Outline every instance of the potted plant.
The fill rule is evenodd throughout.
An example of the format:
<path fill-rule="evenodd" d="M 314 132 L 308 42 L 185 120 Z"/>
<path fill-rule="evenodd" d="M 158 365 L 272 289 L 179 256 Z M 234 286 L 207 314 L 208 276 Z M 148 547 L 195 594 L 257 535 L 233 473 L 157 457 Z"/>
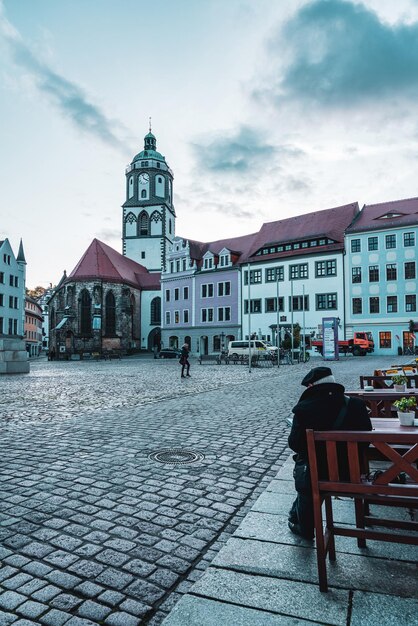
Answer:
<path fill-rule="evenodd" d="M 398 374 L 391 377 L 394 384 L 394 390 L 397 391 L 401 391 L 401 392 L 406 390 L 406 386 L 407 380 L 406 376 L 401 374 Z"/>
<path fill-rule="evenodd" d="M 416 399 L 413 395 L 408 397 L 403 397 L 393 403 L 397 410 L 399 420 L 401 425 L 408 426 L 413 425 L 414 423 L 416 404 Z"/>

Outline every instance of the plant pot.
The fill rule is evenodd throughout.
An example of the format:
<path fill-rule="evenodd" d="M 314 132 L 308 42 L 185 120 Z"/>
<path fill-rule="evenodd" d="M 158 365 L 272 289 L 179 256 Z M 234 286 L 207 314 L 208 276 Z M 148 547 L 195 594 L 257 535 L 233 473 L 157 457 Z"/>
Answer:
<path fill-rule="evenodd" d="M 405 383 L 403 384 L 394 384 L 394 390 L 398 392 L 402 392 L 406 391 L 406 385 Z"/>
<path fill-rule="evenodd" d="M 403 412 L 399 411 L 397 412 L 400 423 L 400 425 L 405 426 L 413 426 L 414 424 L 415 413 L 414 411 L 408 412 Z"/>

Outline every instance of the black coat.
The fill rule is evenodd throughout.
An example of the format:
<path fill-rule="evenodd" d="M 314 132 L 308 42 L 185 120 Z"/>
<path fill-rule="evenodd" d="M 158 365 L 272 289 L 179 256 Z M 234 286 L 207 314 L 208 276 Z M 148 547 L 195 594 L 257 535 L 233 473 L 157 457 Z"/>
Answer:
<path fill-rule="evenodd" d="M 308 388 L 304 391 L 297 404 L 293 409 L 294 416 L 291 430 L 288 441 L 289 447 L 297 453 L 302 458 L 307 458 L 307 452 L 306 429 L 322 430 L 333 430 L 333 425 L 344 402 L 344 388 L 341 384 L 333 383 L 323 383 Z M 344 419 L 338 430 L 373 430 L 366 405 L 361 399 L 350 398 Z"/>

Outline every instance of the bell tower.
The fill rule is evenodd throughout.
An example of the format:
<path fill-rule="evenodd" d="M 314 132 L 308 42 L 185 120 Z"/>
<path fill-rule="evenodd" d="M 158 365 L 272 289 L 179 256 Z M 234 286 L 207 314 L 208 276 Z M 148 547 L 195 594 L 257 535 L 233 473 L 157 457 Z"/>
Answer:
<path fill-rule="evenodd" d="M 175 212 L 173 202 L 173 174 L 166 161 L 164 156 L 156 150 L 156 138 L 152 132 L 150 123 L 149 133 L 144 137 L 144 149 L 135 156 L 132 161 L 125 169 L 126 181 L 126 199 L 122 206 L 123 214 L 123 254 L 144 266 L 150 271 L 159 272 L 166 268 L 166 255 L 175 235 Z"/>

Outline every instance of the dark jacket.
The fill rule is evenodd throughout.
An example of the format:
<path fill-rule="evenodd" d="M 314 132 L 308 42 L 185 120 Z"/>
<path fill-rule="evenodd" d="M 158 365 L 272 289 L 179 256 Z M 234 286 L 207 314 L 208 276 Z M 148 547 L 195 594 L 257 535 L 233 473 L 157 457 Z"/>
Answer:
<path fill-rule="evenodd" d="M 189 354 L 189 350 L 184 345 L 181 350 L 181 353 L 180 362 L 184 364 L 185 363 L 187 362 Z"/>
<path fill-rule="evenodd" d="M 298 453 L 299 457 L 307 459 L 307 452 L 306 429 L 323 430 L 333 430 L 333 425 L 344 402 L 344 388 L 341 384 L 333 383 L 323 383 L 308 388 L 304 391 L 297 404 L 293 409 L 294 416 L 291 430 L 288 441 L 290 448 Z M 359 399 L 350 398 L 344 419 L 338 430 L 373 430 L 365 402 Z M 324 474 L 324 467 L 319 468 L 320 474 Z"/>

